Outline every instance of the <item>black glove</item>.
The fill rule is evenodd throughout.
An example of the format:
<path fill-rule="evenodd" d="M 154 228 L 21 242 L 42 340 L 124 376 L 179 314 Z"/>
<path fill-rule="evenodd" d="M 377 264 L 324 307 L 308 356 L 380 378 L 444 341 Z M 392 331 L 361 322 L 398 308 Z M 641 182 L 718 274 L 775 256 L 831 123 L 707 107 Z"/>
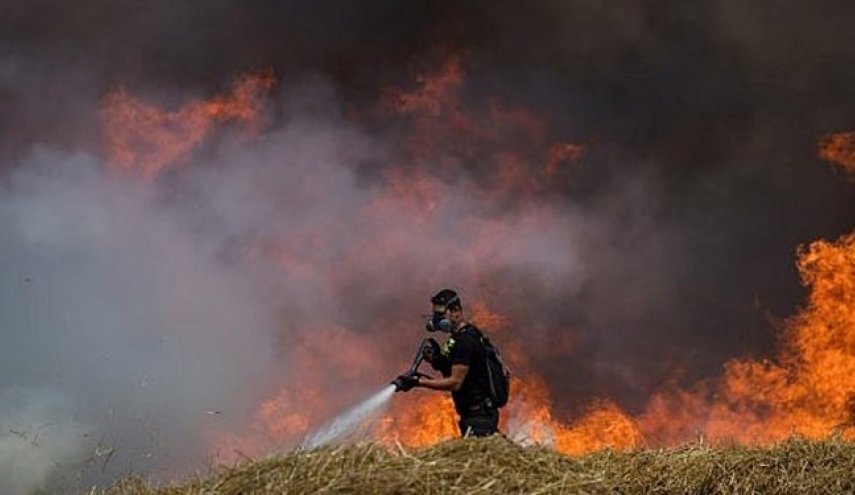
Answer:
<path fill-rule="evenodd" d="M 396 387 L 396 391 L 401 391 L 406 392 L 410 390 L 418 384 L 419 379 L 418 375 L 408 374 L 401 374 L 396 379 L 391 382 Z"/>
<path fill-rule="evenodd" d="M 434 338 L 429 338 L 425 340 L 425 344 L 422 348 L 422 355 L 427 362 L 433 364 L 435 360 L 441 357 L 441 352 L 439 344 Z"/>
<path fill-rule="evenodd" d="M 445 377 L 450 376 L 450 372 L 451 364 L 448 358 L 441 352 L 439 343 L 434 338 L 428 338 L 422 349 L 422 355 L 425 361 L 429 363 L 434 370 L 438 371 Z"/>

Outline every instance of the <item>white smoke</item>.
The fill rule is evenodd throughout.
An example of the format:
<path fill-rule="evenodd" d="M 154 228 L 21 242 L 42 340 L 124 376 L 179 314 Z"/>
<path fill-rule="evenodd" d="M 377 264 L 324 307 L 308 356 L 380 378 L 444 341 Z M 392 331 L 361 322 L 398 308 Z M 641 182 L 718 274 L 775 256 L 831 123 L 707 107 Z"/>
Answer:
<path fill-rule="evenodd" d="M 12 433 L 0 454 L 0 473 L 15 470 L 25 459 L 47 459 L 14 489 L 22 494 L 60 479 L 75 479 L 80 486 L 134 472 L 168 479 L 200 465 L 218 448 L 217 434 L 247 431 L 262 400 L 283 386 L 309 381 L 329 403 L 322 413 L 311 417 L 317 427 L 341 407 L 358 402 L 405 365 L 421 328 L 419 317 L 429 293 L 443 285 L 460 286 L 467 301 L 488 293 L 528 317 L 527 333 L 533 350 L 551 343 L 537 334 L 550 329 L 551 312 L 562 312 L 593 277 L 587 258 L 611 269 L 626 256 L 613 246 L 613 235 L 599 211 L 585 211 L 566 201 L 521 202 L 499 210 L 481 200 L 477 178 L 461 175 L 453 181 L 438 181 L 437 209 L 427 218 L 419 202 L 409 202 L 408 192 L 391 196 L 383 180 L 361 172 L 367 163 L 389 163 L 388 147 L 343 118 L 330 91 L 286 93 L 282 99 L 288 118 L 255 141 L 224 133 L 153 182 L 118 172 L 95 156 L 37 147 L 5 179 L 0 204 L 0 395 L 19 387 L 29 387 L 28 399 L 0 407 L 0 426 L 28 416 L 60 425 L 36 448 Z M 294 348 L 300 337 L 330 329 L 340 350 Z M 365 342 L 363 360 L 344 347 L 346 342 Z M 633 262 L 657 263 L 657 258 L 639 256 Z M 620 291 L 608 291 L 609 304 L 620 298 Z M 489 287 L 490 278 L 502 280 L 501 286 Z M 618 210 L 623 224 L 635 222 Z M 29 415 L 31 407 L 47 412 Z M 636 217 L 643 208 L 633 202 Z"/>
<path fill-rule="evenodd" d="M 56 468 L 72 466 L 80 467 L 89 453 L 88 449 L 93 443 L 90 428 L 74 420 L 74 400 L 61 392 L 48 389 L 32 389 L 8 388 L 0 393 L 0 494 L 26 494 L 59 482 L 69 483 L 73 480 L 53 478 L 64 471 Z"/>
<path fill-rule="evenodd" d="M 216 251 L 162 207 L 152 187 L 110 174 L 96 158 L 38 149 L 11 177 L 0 202 L 0 252 L 5 260 L 0 266 L 0 326 L 3 342 L 0 352 L 0 394 L 18 386 L 34 387 L 26 399 L 2 404 L 0 424 L 31 416 L 36 423 L 74 424 L 74 417 L 90 425 L 105 447 L 117 451 L 112 465 L 104 469 L 106 477 L 130 468 L 145 471 L 204 463 L 204 433 L 220 422 L 241 421 L 258 401 L 259 388 L 246 384 L 263 382 L 271 353 L 271 306 L 239 270 L 217 258 Z M 71 455 L 83 452 L 87 443 L 78 435 L 66 435 L 64 427 L 21 459 L 20 449 L 2 457 L 0 470 L 16 470 L 23 460 L 40 454 L 53 462 L 40 466 L 62 469 Z M 58 398 L 54 392 L 42 393 L 43 386 L 74 399 L 73 403 Z M 215 418 L 206 413 L 215 410 L 223 413 Z M 49 480 L 47 474 L 29 479 Z"/>

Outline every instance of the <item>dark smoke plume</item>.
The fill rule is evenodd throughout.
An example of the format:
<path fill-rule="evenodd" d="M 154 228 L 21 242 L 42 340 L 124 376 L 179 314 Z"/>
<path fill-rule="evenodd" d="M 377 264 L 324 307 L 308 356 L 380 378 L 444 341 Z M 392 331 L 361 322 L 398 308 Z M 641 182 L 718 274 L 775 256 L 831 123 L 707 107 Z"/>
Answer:
<path fill-rule="evenodd" d="M 203 464 L 213 435 L 243 427 L 261 399 L 289 379 L 290 350 L 310 332 L 330 331 L 334 340 L 381 342 L 363 353 L 372 358 L 407 352 L 419 329 L 402 315 L 418 315 L 428 294 L 440 285 L 470 283 L 463 292 L 500 306 L 534 355 L 561 411 L 571 417 L 593 397 L 610 398 L 631 411 L 641 409 L 652 392 L 671 380 L 688 383 L 715 375 L 728 357 L 772 353 L 777 320 L 792 313 L 803 296 L 793 264 L 797 245 L 848 231 L 855 216 L 851 188 L 816 158 L 816 142 L 825 132 L 855 128 L 855 42 L 848 2 L 826 1 L 787 5 L 776 2 L 548 2 L 276 2 L 246 1 L 170 2 L 33 2 L 6 0 L 0 20 L 0 468 L 0 488 L 23 492 L 84 468 L 88 480 L 113 477 L 131 468 L 169 476 L 166 466 Z M 384 87 L 411 87 L 414 74 L 430 72 L 452 55 L 460 58 L 465 81 L 460 88 L 460 108 L 483 113 L 493 100 L 543 116 L 548 141 L 584 142 L 587 151 L 566 181 L 533 200 L 480 201 L 496 174 L 491 155 L 465 155 L 453 140 L 438 144 L 434 154 L 454 160 L 455 173 L 437 177 L 454 199 L 442 204 L 440 222 L 414 226 L 405 211 L 379 220 L 349 217 L 384 196 L 378 189 L 391 162 L 407 172 L 431 172 L 432 162 L 418 161 L 400 138 L 418 124 L 406 116 L 377 115 Z M 107 172 L 97 111 L 102 97 L 119 86 L 167 105 L 215 94 L 240 73 L 268 67 L 282 79 L 272 98 L 270 122 L 260 141 L 246 142 L 226 130 L 183 165 L 151 184 Z M 495 235 L 490 259 L 480 259 L 477 284 L 461 254 L 479 240 L 466 221 L 498 219 L 513 228 Z M 246 251 L 268 240 L 287 243 L 291 254 L 336 271 L 336 275 L 296 271 Z M 356 381 L 342 405 L 377 385 Z M 382 361 L 371 372 L 392 373 L 400 363 Z M 381 238 L 390 251 L 358 251 Z M 570 340 L 567 353 L 549 354 L 555 343 Z M 75 467 L 57 474 L 56 465 Z"/>

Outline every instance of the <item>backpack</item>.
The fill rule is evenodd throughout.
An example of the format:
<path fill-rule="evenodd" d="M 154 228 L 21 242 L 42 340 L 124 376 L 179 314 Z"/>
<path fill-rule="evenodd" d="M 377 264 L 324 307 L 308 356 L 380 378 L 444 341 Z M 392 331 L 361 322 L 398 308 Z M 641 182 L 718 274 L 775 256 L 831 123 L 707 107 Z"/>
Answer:
<path fill-rule="evenodd" d="M 509 399 L 510 387 L 510 380 L 511 372 L 502 359 L 499 348 L 494 344 L 476 327 L 470 325 L 470 328 L 474 329 L 485 351 L 486 365 L 490 396 L 492 403 L 496 408 L 500 408 L 506 405 Z"/>

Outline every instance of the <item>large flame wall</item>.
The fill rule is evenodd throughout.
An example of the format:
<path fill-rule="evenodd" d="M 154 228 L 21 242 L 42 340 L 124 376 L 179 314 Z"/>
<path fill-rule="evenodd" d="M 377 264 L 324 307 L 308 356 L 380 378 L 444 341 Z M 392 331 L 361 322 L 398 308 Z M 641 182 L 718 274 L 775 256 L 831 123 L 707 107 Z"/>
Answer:
<path fill-rule="evenodd" d="M 503 428 L 520 441 L 546 443 L 570 455 L 606 448 L 632 448 L 644 445 L 672 445 L 698 437 L 714 441 L 769 442 L 797 434 L 816 439 L 848 428 L 854 391 L 847 379 L 855 369 L 855 354 L 850 353 L 855 291 L 855 251 L 851 235 L 833 243 L 820 240 L 799 252 L 798 269 L 810 295 L 806 306 L 786 322 L 778 355 L 768 360 L 735 359 L 725 363 L 723 376 L 686 388 L 664 389 L 655 393 L 642 411 L 631 415 L 609 400 L 589 401 L 581 415 L 566 419 L 553 409 L 549 387 L 533 363 L 540 357 L 529 350 L 525 328 L 531 320 L 495 311 L 483 298 L 472 300 L 472 320 L 488 329 L 508 348 L 510 362 L 522 375 L 513 381 L 514 400 L 504 413 Z M 585 154 L 584 144 L 549 141 L 546 121 L 526 109 L 505 107 L 493 100 L 480 114 L 463 106 L 460 97 L 464 79 L 459 56 L 450 58 L 439 71 L 420 77 L 412 92 L 390 87 L 381 97 L 380 118 L 404 118 L 409 132 L 400 135 L 402 153 L 380 171 L 379 194 L 354 214 L 361 221 L 414 225 L 409 233 L 381 231 L 381 238 L 360 239 L 339 256 L 356 258 L 342 269 L 351 271 L 379 251 L 395 258 L 398 247 L 410 248 L 403 235 L 423 237 L 424 247 L 463 271 L 452 280 L 482 288 L 493 304 L 508 306 L 502 280 L 490 273 L 496 257 L 514 255 L 515 243 L 554 241 L 545 232 L 561 229 L 565 220 L 543 201 L 558 192 Z M 396 333 L 370 329 L 358 336 L 348 325 L 337 328 L 322 324 L 286 344 L 290 373 L 280 389 L 260 405 L 253 433 L 226 439 L 253 449 L 255 442 L 289 445 L 299 440 L 342 406 L 333 396 L 338 386 L 328 379 L 347 381 L 351 373 L 367 374 L 381 383 L 391 369 L 372 347 L 373 340 L 416 341 L 418 324 L 414 318 L 411 330 L 400 324 L 388 327 Z M 234 119 L 257 124 L 262 109 L 260 92 L 271 88 L 271 75 L 244 76 L 231 95 L 187 104 L 175 111 L 159 110 L 120 91 L 104 97 L 103 112 L 107 150 L 114 165 L 152 180 L 167 168 L 185 162 L 219 121 Z M 416 446 L 427 445 L 456 435 L 455 415 L 447 396 L 416 394 L 397 399 L 391 411 L 369 433 L 377 439 Z M 331 274 L 340 260 L 314 258 L 301 251 L 306 243 L 334 243 L 333 231 L 347 227 L 332 219 L 290 234 L 290 239 L 261 239 L 250 250 L 285 266 L 286 273 L 338 288 L 342 273 Z M 847 134 L 824 138 L 820 155 L 849 167 Z M 479 183 L 460 188 L 462 160 L 490 170 Z M 445 217 L 459 194 L 471 195 L 470 212 L 455 212 L 453 221 Z M 552 342 L 559 357 L 573 359 L 572 343 Z M 444 232 L 449 227 L 467 232 Z"/>
<path fill-rule="evenodd" d="M 718 2 L 662 8 L 661 2 L 416 2 L 206 2 L 204 6 L 169 2 L 46 2 L 12 2 L 0 17 L 0 420 L 0 492 L 22 492 L 112 478 L 132 469 L 165 478 L 216 462 L 293 446 L 308 432 L 375 390 L 406 366 L 420 336 L 428 294 L 447 284 L 462 290 L 468 314 L 500 342 L 515 372 L 513 401 L 504 412 L 502 429 L 520 441 L 543 442 L 572 455 L 600 448 L 672 445 L 686 440 L 768 442 L 789 436 L 851 435 L 851 361 L 852 197 L 855 36 L 839 1 L 781 4 Z M 419 390 L 399 396 L 363 436 L 394 444 L 425 445 L 457 434 L 448 397 Z"/>

